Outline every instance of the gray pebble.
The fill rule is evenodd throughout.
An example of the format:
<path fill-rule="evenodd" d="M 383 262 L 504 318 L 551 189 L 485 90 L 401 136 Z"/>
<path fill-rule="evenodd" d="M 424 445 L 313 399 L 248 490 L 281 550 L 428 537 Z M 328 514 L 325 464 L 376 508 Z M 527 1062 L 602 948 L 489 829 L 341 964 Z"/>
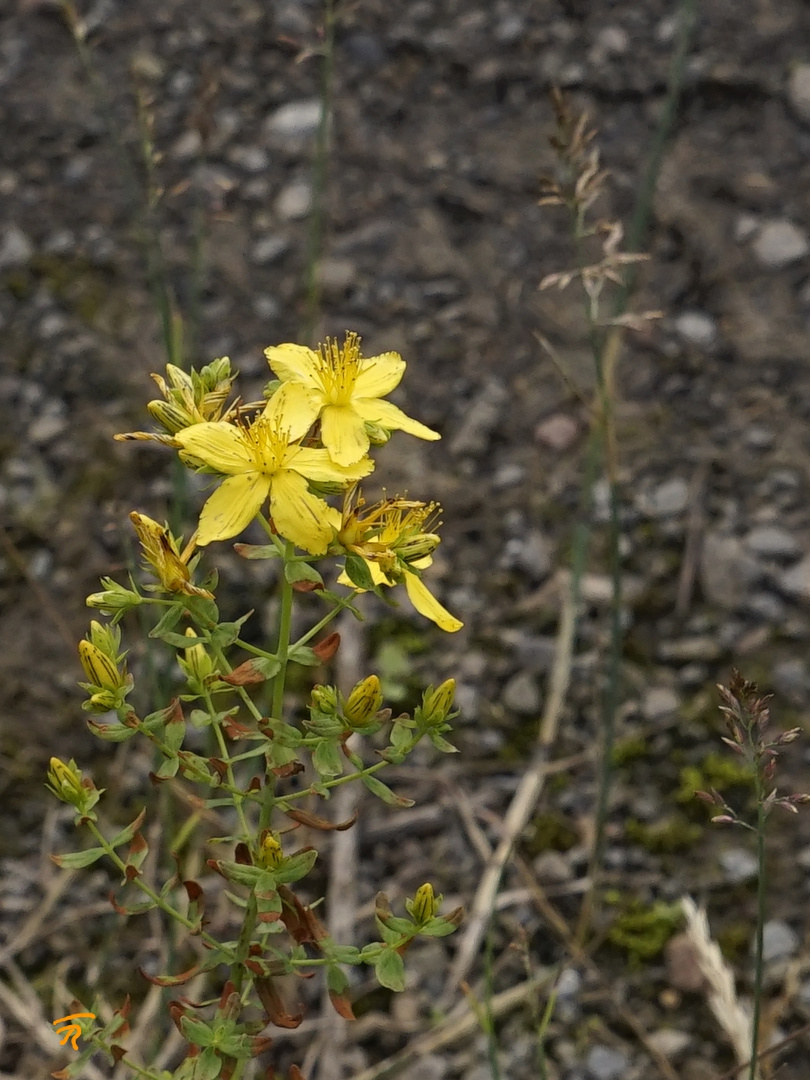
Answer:
<path fill-rule="evenodd" d="M 754 255 L 765 269 L 782 269 L 804 258 L 810 251 L 810 243 L 805 232 L 792 222 L 784 219 L 768 221 L 761 227 L 753 244 Z"/>
<path fill-rule="evenodd" d="M 293 151 L 302 149 L 305 144 L 313 138 L 321 121 L 322 111 L 322 104 L 319 98 L 287 103 L 274 111 L 265 122 L 265 132 L 272 143 Z"/>
<path fill-rule="evenodd" d="M 534 715 L 539 711 L 541 703 L 541 696 L 536 680 L 529 672 L 519 672 L 507 681 L 502 694 L 503 705 L 509 710 L 523 716 Z"/>
<path fill-rule="evenodd" d="M 270 159 L 268 154 L 264 149 L 254 146 L 234 146 L 228 150 L 227 157 L 229 162 L 250 173 L 262 173 L 270 166 Z"/>
<path fill-rule="evenodd" d="M 675 714 L 679 708 L 682 700 L 679 694 L 671 688 L 662 686 L 648 688 L 645 692 L 641 702 L 641 713 L 648 721 L 659 721 L 669 718 Z"/>
<path fill-rule="evenodd" d="M 269 265 L 280 260 L 283 255 L 288 251 L 291 246 L 289 240 L 275 234 L 262 237 L 255 242 L 251 251 L 251 261 L 257 265 Z"/>
<path fill-rule="evenodd" d="M 757 555 L 768 558 L 789 560 L 797 558 L 801 553 L 800 546 L 794 537 L 786 530 L 776 525 L 763 524 L 753 527 L 745 537 L 745 543 L 748 548 Z"/>
<path fill-rule="evenodd" d="M 506 569 L 514 569 L 522 572 L 532 584 L 538 584 L 548 576 L 552 567 L 551 546 L 544 534 L 536 530 L 532 530 L 527 535 L 510 539 L 505 546 L 502 563 Z"/>
<path fill-rule="evenodd" d="M 629 1058 L 625 1053 L 614 1048 L 601 1045 L 596 1045 L 589 1051 L 585 1064 L 586 1073 L 590 1080 L 621 1080 L 626 1074 L 629 1067 Z"/>
<path fill-rule="evenodd" d="M 799 120 L 810 125 L 810 64 L 802 63 L 793 68 L 788 81 L 787 96 L 790 107 Z"/>
<path fill-rule="evenodd" d="M 732 848 L 721 852 L 718 860 L 726 881 L 732 884 L 739 884 L 750 880 L 756 876 L 758 864 L 756 857 L 747 849 L 739 848 Z"/>
<path fill-rule="evenodd" d="M 737 537 L 711 532 L 705 536 L 700 559 L 700 579 L 703 592 L 708 602 L 726 610 L 740 609 L 746 599 L 751 587 L 761 576 L 761 567 Z"/>
<path fill-rule="evenodd" d="M 274 208 L 279 217 L 285 221 L 299 220 L 306 217 L 311 210 L 313 197 L 312 188 L 309 182 L 304 180 L 297 180 L 284 187 L 275 201 Z"/>
<path fill-rule="evenodd" d="M 717 336 L 717 326 L 715 320 L 705 312 L 697 310 L 683 312 L 675 318 L 674 325 L 677 332 L 684 340 L 693 345 L 706 349 L 713 345 Z"/>
<path fill-rule="evenodd" d="M 508 397 L 507 391 L 499 381 L 491 380 L 484 385 L 476 397 L 465 410 L 463 422 L 450 443 L 450 453 L 456 456 L 464 454 L 479 454 L 487 449 L 491 433 L 498 425 Z"/>
<path fill-rule="evenodd" d="M 801 601 L 810 602 L 810 554 L 780 575 L 778 582 L 778 586 L 783 593 L 792 598 Z"/>
<path fill-rule="evenodd" d="M 15 224 L 9 224 L 0 235 L 0 271 L 27 265 L 34 253 L 34 247 L 27 235 Z"/>
<path fill-rule="evenodd" d="M 689 485 L 683 478 L 675 477 L 663 482 L 649 493 L 641 495 L 636 500 L 637 508 L 649 517 L 656 518 L 668 517 L 682 513 L 688 505 L 689 499 Z"/>
<path fill-rule="evenodd" d="M 763 958 L 767 962 L 794 957 L 798 951 L 800 942 L 798 934 L 785 922 L 781 920 L 769 920 L 765 925 L 763 931 Z"/>

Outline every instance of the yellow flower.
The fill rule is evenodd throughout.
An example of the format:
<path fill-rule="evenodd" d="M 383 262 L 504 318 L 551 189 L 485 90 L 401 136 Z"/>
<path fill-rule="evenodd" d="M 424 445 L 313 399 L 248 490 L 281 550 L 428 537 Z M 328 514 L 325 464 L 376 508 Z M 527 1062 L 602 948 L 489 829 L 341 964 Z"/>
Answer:
<path fill-rule="evenodd" d="M 363 559 L 375 585 L 389 585 L 404 584 L 409 598 L 415 609 L 447 632 L 457 632 L 464 624 L 446 610 L 433 595 L 421 579 L 421 571 L 431 565 L 433 552 L 440 542 L 439 535 L 427 529 L 439 527 L 435 516 L 440 509 L 437 505 L 397 498 L 384 500 L 367 508 L 353 490 L 346 499 L 342 516 L 332 510 L 336 538 L 333 546 Z M 341 584 L 355 584 L 344 570 L 338 579 Z"/>
<path fill-rule="evenodd" d="M 267 348 L 265 353 L 271 368 L 283 383 L 268 403 L 268 412 L 292 431 L 293 437 L 301 437 L 320 417 L 322 441 L 333 461 L 345 466 L 358 462 L 369 452 L 370 440 L 366 424 L 386 430 L 402 430 L 423 439 L 435 440 L 440 438 L 439 434 L 409 417 L 394 405 L 381 399 L 399 384 L 406 366 L 399 354 L 391 352 L 368 358 L 361 357 L 359 337 L 348 331 L 343 346 L 328 338 L 317 352 L 303 346 L 289 343 Z"/>
<path fill-rule="evenodd" d="M 272 519 L 279 534 L 312 554 L 324 554 L 332 538 L 331 507 L 307 489 L 309 480 L 319 483 L 351 483 L 369 474 L 374 466 L 370 459 L 363 459 L 346 468 L 335 464 L 324 449 L 303 447 L 291 441 L 290 434 L 265 414 L 249 425 L 233 425 L 222 421 L 197 424 L 176 433 L 175 440 L 182 448 L 181 456 L 190 458 L 195 465 L 202 464 L 227 477 L 205 503 L 200 518 L 197 544 L 202 545 L 236 536 L 255 518 L 268 498 Z"/>
<path fill-rule="evenodd" d="M 170 592 L 201 596 L 208 599 L 213 599 L 213 593 L 192 584 L 187 559 L 190 550 L 180 554 L 177 543 L 168 530 L 147 516 L 132 511 L 130 518 L 137 534 L 147 564 L 154 572 L 164 589 Z"/>

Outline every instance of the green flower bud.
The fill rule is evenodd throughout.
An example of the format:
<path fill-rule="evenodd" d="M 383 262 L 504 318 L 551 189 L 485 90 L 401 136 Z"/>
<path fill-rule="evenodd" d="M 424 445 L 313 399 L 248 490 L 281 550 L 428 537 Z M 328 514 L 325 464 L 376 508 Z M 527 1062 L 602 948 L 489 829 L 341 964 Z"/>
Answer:
<path fill-rule="evenodd" d="M 435 689 L 431 687 L 423 694 L 422 713 L 425 723 L 430 727 L 435 727 L 443 724 L 452 708 L 455 689 L 455 679 L 448 679 Z"/>
<path fill-rule="evenodd" d="M 416 924 L 422 926 L 435 917 L 439 910 L 443 899 L 441 895 L 435 896 L 432 884 L 426 882 L 417 891 L 413 900 L 406 901 L 406 908 Z"/>
<path fill-rule="evenodd" d="M 143 603 L 143 599 L 138 593 L 119 584 L 109 577 L 101 578 L 101 583 L 104 587 L 104 591 L 92 594 L 86 598 L 86 606 L 99 610 L 105 615 L 115 618 L 119 618 L 127 611 Z"/>

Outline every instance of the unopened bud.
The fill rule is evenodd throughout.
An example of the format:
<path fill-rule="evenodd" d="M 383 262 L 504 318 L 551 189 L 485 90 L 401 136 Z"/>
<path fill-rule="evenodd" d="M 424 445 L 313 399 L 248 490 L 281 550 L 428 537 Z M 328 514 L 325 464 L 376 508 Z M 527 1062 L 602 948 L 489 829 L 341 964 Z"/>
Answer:
<path fill-rule="evenodd" d="M 422 707 L 423 717 L 428 726 L 433 727 L 443 724 L 452 708 L 455 690 L 455 679 L 446 679 L 437 689 L 429 688 L 424 694 Z"/>
<path fill-rule="evenodd" d="M 207 652 L 204 645 L 200 641 L 184 649 L 184 661 L 181 665 L 186 675 L 202 685 L 213 672 L 214 664 L 212 659 Z M 187 627 L 185 633 L 186 637 L 196 638 L 197 634 L 191 627 Z"/>
<path fill-rule="evenodd" d="M 67 764 L 55 757 L 51 757 L 48 775 L 49 789 L 61 800 L 78 808 L 84 800 L 84 790 L 82 786 L 81 775 L 74 760 Z"/>
<path fill-rule="evenodd" d="M 377 714 L 382 705 L 383 697 L 379 678 L 373 674 L 356 684 L 346 701 L 343 712 L 346 719 L 353 727 L 361 727 Z"/>
<path fill-rule="evenodd" d="M 392 431 L 372 422 L 366 422 L 365 426 L 365 430 L 371 444 L 377 446 L 381 446 L 390 441 L 392 435 Z"/>
<path fill-rule="evenodd" d="M 415 923 L 421 926 L 425 924 L 435 917 L 439 910 L 442 902 L 442 896 L 436 897 L 431 883 L 424 883 L 417 891 L 413 900 L 408 902 L 406 906 Z"/>
<path fill-rule="evenodd" d="M 314 686 L 311 692 L 311 707 L 321 713 L 333 715 L 337 712 L 337 693 L 334 687 L 321 685 Z"/>
<path fill-rule="evenodd" d="M 268 831 L 262 840 L 259 855 L 259 860 L 262 866 L 266 869 L 273 869 L 277 868 L 282 864 L 284 857 L 282 847 L 276 835 Z"/>
<path fill-rule="evenodd" d="M 94 593 L 87 597 L 86 602 L 87 606 L 100 611 L 107 616 L 119 617 L 127 611 L 141 604 L 144 600 L 138 593 L 119 584 L 109 577 L 101 578 L 101 583 L 104 587 L 104 591 Z"/>
<path fill-rule="evenodd" d="M 176 404 L 158 399 L 151 401 L 147 404 L 147 410 L 155 421 L 162 426 L 167 433 L 172 435 L 198 422 L 198 418 L 193 416 L 186 410 Z"/>
<path fill-rule="evenodd" d="M 79 643 L 79 652 L 81 664 L 90 684 L 103 690 L 112 691 L 118 690 L 125 686 L 127 681 L 126 675 L 120 671 L 114 661 L 93 643 L 85 639 Z"/>
<path fill-rule="evenodd" d="M 433 533 L 419 533 L 396 545 L 396 551 L 399 557 L 409 564 L 431 555 L 440 542 L 440 537 Z"/>

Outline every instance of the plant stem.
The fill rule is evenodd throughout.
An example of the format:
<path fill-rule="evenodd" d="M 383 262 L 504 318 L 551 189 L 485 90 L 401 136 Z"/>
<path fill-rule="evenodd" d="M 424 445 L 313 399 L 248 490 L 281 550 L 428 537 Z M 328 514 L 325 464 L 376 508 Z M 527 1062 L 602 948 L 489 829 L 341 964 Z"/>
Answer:
<path fill-rule="evenodd" d="M 748 1076 L 750 1080 L 757 1080 L 759 1074 L 758 1063 L 759 1032 L 762 999 L 764 944 L 764 930 L 766 915 L 765 835 L 766 824 L 765 793 L 761 775 L 757 769 L 757 913 L 753 997 L 753 1008 L 751 1038 L 751 1052 Z"/>

